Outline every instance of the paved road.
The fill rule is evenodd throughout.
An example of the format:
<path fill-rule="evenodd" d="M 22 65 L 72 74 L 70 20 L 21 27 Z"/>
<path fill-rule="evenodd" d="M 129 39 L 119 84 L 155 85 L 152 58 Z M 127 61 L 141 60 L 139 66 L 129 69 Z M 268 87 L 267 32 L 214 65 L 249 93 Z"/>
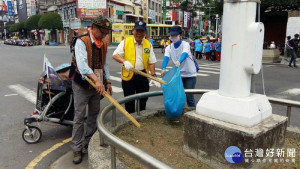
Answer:
<path fill-rule="evenodd" d="M 41 46 L 35 47 L 30 47 L 8 46 L 0 43 L 0 67 L 1 71 L 0 80 L 1 84 L 0 89 L 0 117 L 2 120 L 1 124 L 0 141 L 1 148 L 0 157 L 0 169 L 7 169 L 24 168 L 34 159 L 40 154 L 54 145 L 71 136 L 71 128 L 43 122 L 38 124 L 44 134 L 39 144 L 28 145 L 22 140 L 21 135 L 24 128 L 23 121 L 24 117 L 30 115 L 34 109 L 35 105 L 36 91 L 37 82 L 42 70 L 43 56 L 45 53 L 53 66 L 57 66 L 63 63 L 69 63 L 71 59 L 68 47 L 45 47 Z M 276 97 L 300 101 L 300 79 L 299 77 L 300 69 L 291 69 L 284 65 L 272 64 L 265 64 L 263 67 L 264 72 L 265 90 L 266 95 Z M 202 60 L 198 61 L 200 65 L 200 70 L 197 77 L 197 88 L 206 89 L 218 89 L 220 63 Z M 120 80 L 120 65 L 109 58 L 113 89 L 114 93 L 113 97 L 117 99 L 123 97 Z M 36 163 L 36 169 L 42 169 L 46 168 L 59 157 L 70 150 L 69 143 L 67 143 L 46 156 Z M 151 109 L 163 106 L 162 98 L 150 98 L 146 108 Z M 292 109 L 292 119 L 291 124 L 299 127 L 300 113 L 299 109 Z M 261 74 L 255 76 L 256 92 L 263 93 Z M 158 60 L 157 67 L 157 74 L 159 74 L 163 56 L 159 49 L 155 49 L 156 56 Z M 273 113 L 280 114 L 285 114 L 286 107 L 273 106 Z M 110 47 L 108 54 L 110 57 L 115 47 Z M 159 88 L 152 86 L 150 90 L 161 90 Z M 101 105 L 101 108 L 108 104 L 105 100 Z M 197 96 L 197 101 L 201 96 Z"/>

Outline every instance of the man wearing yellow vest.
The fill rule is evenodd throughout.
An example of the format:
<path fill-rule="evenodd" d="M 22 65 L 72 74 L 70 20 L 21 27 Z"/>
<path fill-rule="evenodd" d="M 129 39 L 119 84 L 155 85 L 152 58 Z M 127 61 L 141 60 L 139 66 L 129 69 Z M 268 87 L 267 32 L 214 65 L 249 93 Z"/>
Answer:
<path fill-rule="evenodd" d="M 122 41 L 120 43 L 114 52 L 112 57 L 118 62 L 122 63 L 121 72 L 122 86 L 125 97 L 131 95 L 138 93 L 145 92 L 149 92 L 149 83 L 148 78 L 134 73 L 131 69 L 134 68 L 138 70 L 142 71 L 146 73 L 150 73 L 152 76 L 156 76 L 155 72 L 155 68 L 156 58 L 154 53 L 153 48 L 149 41 L 144 38 L 147 32 L 146 28 L 146 24 L 142 21 L 136 21 L 133 29 L 132 30 L 133 36 L 128 37 Z M 130 114 L 135 112 L 135 100 L 125 103 L 125 108 Z M 140 99 L 140 110 L 145 110 L 148 98 Z"/>
<path fill-rule="evenodd" d="M 76 40 L 75 47 L 75 57 L 73 57 L 72 64 L 70 71 L 70 76 L 73 80 L 72 86 L 74 97 L 74 105 L 75 109 L 74 114 L 74 121 L 72 135 L 72 143 L 71 147 L 73 151 L 73 163 L 78 164 L 82 162 L 82 153 L 88 144 L 90 138 L 96 130 L 96 119 L 100 109 L 100 93 L 104 92 L 106 87 L 108 93 L 111 95 L 112 91 L 111 84 L 109 80 L 110 78 L 106 56 L 107 52 L 107 44 L 102 41 L 108 34 L 111 29 L 111 23 L 101 15 L 91 20 L 93 24 L 88 30 L 88 34 L 82 35 Z M 96 85 L 96 90 L 84 79 L 87 75 Z M 85 122 L 85 109 L 88 104 L 88 114 Z"/>

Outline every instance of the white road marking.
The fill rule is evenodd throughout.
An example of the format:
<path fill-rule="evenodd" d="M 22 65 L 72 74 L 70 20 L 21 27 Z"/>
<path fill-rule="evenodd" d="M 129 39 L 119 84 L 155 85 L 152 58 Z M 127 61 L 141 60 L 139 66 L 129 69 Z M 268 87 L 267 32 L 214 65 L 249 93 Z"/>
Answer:
<path fill-rule="evenodd" d="M 113 93 L 118 93 L 123 92 L 123 89 L 115 86 L 112 86 L 112 89 Z"/>
<path fill-rule="evenodd" d="M 8 95 L 3 95 L 6 97 L 18 95 L 19 94 L 6 94 Z"/>
<path fill-rule="evenodd" d="M 120 77 L 110 76 L 110 79 L 116 81 L 121 82 L 122 81 Z"/>
<path fill-rule="evenodd" d="M 197 73 L 197 77 L 198 76 L 206 77 L 210 75 L 208 74 L 207 74 Z M 159 68 L 154 68 L 157 70 L 162 70 Z M 156 72 L 156 74 L 161 75 L 161 73 Z M 170 68 L 172 67 L 167 67 L 167 70 Z M 199 69 L 198 73 L 200 71 Z"/>
<path fill-rule="evenodd" d="M 206 66 L 219 67 L 220 65 L 220 63 L 213 63 L 211 64 L 199 64 L 199 66 Z"/>
<path fill-rule="evenodd" d="M 272 67 L 276 65 L 265 65 L 267 66 L 263 66 L 266 67 Z"/>
<path fill-rule="evenodd" d="M 199 66 L 200 70 L 202 69 L 213 70 L 220 71 L 220 69 L 219 68 L 207 67 Z"/>
<path fill-rule="evenodd" d="M 209 71 L 201 70 L 201 69 L 197 72 L 207 73 L 214 74 L 221 74 L 218 72 Z"/>
<path fill-rule="evenodd" d="M 300 94 L 300 88 L 292 88 L 294 89 L 289 89 L 281 93 L 285 94 L 295 96 Z"/>
<path fill-rule="evenodd" d="M 23 97 L 27 100 L 34 104 L 36 103 L 36 92 L 33 91 L 19 84 L 15 84 L 17 85 L 9 85 L 8 87 L 12 90 L 16 92 L 18 94 Z"/>

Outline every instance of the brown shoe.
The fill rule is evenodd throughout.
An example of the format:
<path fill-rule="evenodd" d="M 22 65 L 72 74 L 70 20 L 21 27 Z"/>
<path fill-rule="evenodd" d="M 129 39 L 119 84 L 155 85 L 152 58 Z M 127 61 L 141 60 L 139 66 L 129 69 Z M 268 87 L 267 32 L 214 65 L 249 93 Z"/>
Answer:
<path fill-rule="evenodd" d="M 75 151 L 77 152 L 73 152 L 73 163 L 76 164 L 80 164 L 82 160 L 82 152 L 80 151 Z"/>

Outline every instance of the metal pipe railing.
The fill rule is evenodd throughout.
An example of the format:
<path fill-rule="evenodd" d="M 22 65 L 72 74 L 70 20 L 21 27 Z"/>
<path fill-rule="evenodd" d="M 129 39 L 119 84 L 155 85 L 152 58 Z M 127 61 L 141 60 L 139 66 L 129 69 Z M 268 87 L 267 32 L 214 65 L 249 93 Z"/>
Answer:
<path fill-rule="evenodd" d="M 120 150 L 129 155 L 140 162 L 146 166 L 150 168 L 170 169 L 171 167 L 164 163 L 156 159 L 147 153 L 118 138 L 114 135 L 105 127 L 104 122 L 105 117 L 109 112 L 116 113 L 115 107 L 111 104 L 106 106 L 100 114 L 97 119 L 97 127 L 100 134 L 100 145 L 103 146 L 104 144 L 104 138 L 111 147 L 111 158 L 112 156 L 111 162 L 112 168 L 116 168 L 116 161 L 115 150 L 116 148 Z M 280 105 L 287 106 L 288 127 L 290 123 L 291 109 L 293 107 L 300 108 L 300 102 L 285 99 L 281 99 L 270 97 L 268 97 L 270 103 L 278 104 Z M 144 98 L 164 95 L 162 91 L 155 91 L 153 92 L 140 93 L 116 100 L 121 104 L 125 103 L 133 100 L 141 100 L 139 99 Z M 184 93 L 191 94 L 202 94 L 214 90 L 200 89 L 186 89 Z M 112 126 L 116 126 L 116 119 L 113 114 L 112 122 Z"/>

